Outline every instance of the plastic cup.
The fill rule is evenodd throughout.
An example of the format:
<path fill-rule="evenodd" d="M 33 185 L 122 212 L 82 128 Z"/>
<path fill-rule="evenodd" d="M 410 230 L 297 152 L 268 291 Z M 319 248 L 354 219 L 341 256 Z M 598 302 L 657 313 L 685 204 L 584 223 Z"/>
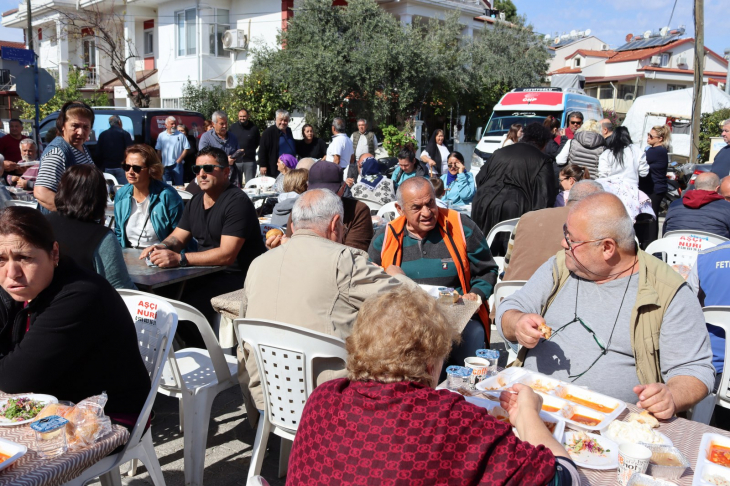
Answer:
<path fill-rule="evenodd" d="M 650 449 L 642 445 L 636 444 L 626 443 L 619 446 L 618 469 L 618 481 L 622 486 L 626 486 L 632 475 L 637 473 L 642 474 L 647 470 L 652 453 Z"/>
<path fill-rule="evenodd" d="M 465 358 L 465 366 L 471 369 L 472 373 L 470 381 L 471 390 L 475 388 L 476 384 L 490 376 L 489 373 L 491 364 L 489 360 L 487 359 L 476 357 Z"/>
<path fill-rule="evenodd" d="M 470 377 L 472 373 L 472 369 L 459 366 L 450 366 L 446 368 L 447 378 L 447 388 L 451 390 L 457 390 L 460 388 L 468 388 Z"/>
<path fill-rule="evenodd" d="M 30 428 L 35 431 L 36 450 L 39 455 L 44 458 L 53 458 L 66 452 L 68 448 L 66 440 L 65 426 L 69 421 L 59 416 L 53 415 L 44 418 L 32 423 Z"/>
<path fill-rule="evenodd" d="M 476 351 L 477 357 L 488 360 L 490 364 L 490 367 L 488 372 L 488 376 L 493 376 L 497 374 L 497 369 L 499 357 L 500 355 L 498 350 L 488 349 L 480 349 Z"/>

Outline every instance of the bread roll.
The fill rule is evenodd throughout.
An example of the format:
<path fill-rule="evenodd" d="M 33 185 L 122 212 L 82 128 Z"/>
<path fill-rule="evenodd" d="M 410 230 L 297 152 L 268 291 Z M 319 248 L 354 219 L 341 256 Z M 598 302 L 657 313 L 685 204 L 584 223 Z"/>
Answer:
<path fill-rule="evenodd" d="M 272 237 L 279 236 L 283 236 L 284 232 L 281 230 L 277 228 L 272 228 L 266 233 L 265 238 L 267 240 Z"/>

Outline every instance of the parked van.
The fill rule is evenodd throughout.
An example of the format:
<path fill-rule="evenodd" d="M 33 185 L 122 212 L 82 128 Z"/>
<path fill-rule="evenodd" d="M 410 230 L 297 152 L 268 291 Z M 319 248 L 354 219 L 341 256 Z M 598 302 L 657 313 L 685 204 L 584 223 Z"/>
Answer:
<path fill-rule="evenodd" d="M 172 109 L 147 108 L 107 107 L 92 107 L 95 115 L 95 120 L 91 130 L 89 140 L 85 144 L 93 159 L 98 163 L 96 156 L 96 145 L 99 135 L 110 127 L 108 120 L 111 115 L 118 115 L 121 121 L 123 129 L 130 133 L 135 143 L 145 143 L 155 148 L 158 135 L 165 130 L 165 120 L 170 116 L 174 116 L 179 124 L 185 124 L 190 134 L 197 138 L 202 135 L 204 118 L 202 114 L 198 112 Z M 39 136 L 41 143 L 44 147 L 53 139 L 53 133 L 49 134 L 50 129 L 55 129 L 58 112 L 54 112 L 43 119 L 39 126 Z"/>
<path fill-rule="evenodd" d="M 499 149 L 512 124 L 518 123 L 524 126 L 536 122 L 542 123 L 549 114 L 561 120 L 561 127 L 567 126 L 567 118 L 570 113 L 577 111 L 582 113 L 586 120 L 590 119 L 601 120 L 603 116 L 602 108 L 598 99 L 586 95 L 584 91 L 576 88 L 546 87 L 542 88 L 516 88 L 504 95 L 495 107 L 488 123 L 481 136 L 476 149 L 489 155 Z"/>

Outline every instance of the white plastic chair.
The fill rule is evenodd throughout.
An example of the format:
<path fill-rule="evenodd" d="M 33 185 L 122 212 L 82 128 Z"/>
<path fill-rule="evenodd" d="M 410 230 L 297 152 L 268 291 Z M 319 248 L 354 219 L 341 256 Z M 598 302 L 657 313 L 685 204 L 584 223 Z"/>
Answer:
<path fill-rule="evenodd" d="M 362 198 L 353 198 L 355 199 L 362 202 L 368 206 L 371 211 L 371 214 L 377 214 L 379 210 L 383 207 L 383 204 L 382 204 L 378 202 Z"/>
<path fill-rule="evenodd" d="M 381 217 L 384 221 L 388 222 L 393 220 L 399 216 L 399 214 L 396 208 L 396 201 L 391 202 L 386 204 L 381 207 L 377 212 L 377 216 Z"/>
<path fill-rule="evenodd" d="M 276 179 L 272 177 L 266 176 L 260 176 L 262 177 L 257 177 L 250 180 L 246 182 L 244 188 L 248 189 L 249 188 L 270 188 L 274 186 Z"/>
<path fill-rule="evenodd" d="M 239 385 L 237 375 L 238 362 L 235 356 L 224 355 L 209 323 L 202 313 L 190 305 L 169 299 L 164 299 L 177 313 L 178 319 L 193 322 L 197 327 L 207 348 L 186 348 L 170 354 L 165 365 L 159 387 L 157 391 L 161 394 L 180 399 L 179 408 L 180 430 L 184 435 L 184 463 L 185 485 L 203 485 L 204 463 L 212 404 L 214 399 L 220 392 Z M 147 294 L 140 291 L 119 289 L 120 295 L 138 298 Z M 136 473 L 134 466 L 131 475 Z"/>
<path fill-rule="evenodd" d="M 705 424 L 709 424 L 713 414 L 716 405 L 730 409 L 730 394 L 728 388 L 730 385 L 730 373 L 727 372 L 730 365 L 730 306 L 709 306 L 703 308 L 704 317 L 706 323 L 723 329 L 726 337 L 725 344 L 724 366 L 722 376 L 716 393 L 711 392 L 688 412 L 688 419 Z"/>
<path fill-rule="evenodd" d="M 504 298 L 505 298 L 520 290 L 525 285 L 527 281 L 513 280 L 515 281 L 502 281 L 497 283 L 493 293 L 494 301 L 495 317 L 500 304 Z M 511 343 L 507 343 L 508 359 L 508 363 L 513 361 L 516 359 L 519 346 L 515 346 Z M 495 328 L 494 330 L 496 333 L 496 321 L 494 324 Z"/>
<path fill-rule="evenodd" d="M 697 257 L 699 251 L 716 246 L 723 241 L 728 241 L 723 238 L 718 236 L 703 232 L 686 231 L 666 233 L 663 238 L 654 241 L 647 246 L 646 253 L 652 255 L 662 253 L 661 259 L 671 266 L 680 265 L 684 265 L 691 268 L 695 264 Z"/>
<path fill-rule="evenodd" d="M 151 381 L 151 390 L 134 427 L 131 432 L 130 439 L 119 453 L 107 456 L 86 470 L 78 477 L 67 483 L 67 485 L 80 486 L 99 476 L 103 484 L 121 485 L 120 465 L 133 460 L 140 460 L 146 467 L 155 486 L 166 486 L 161 468 L 152 443 L 151 428 L 144 430 L 148 420 L 161 378 L 165 358 L 170 351 L 178 320 L 178 316 L 170 304 L 153 295 L 138 292 L 133 295 L 121 295 L 132 316 L 137 332 L 139 348 Z M 154 323 L 145 322 L 154 319 Z"/>
<path fill-rule="evenodd" d="M 512 219 L 503 221 L 494 226 L 489 232 L 486 238 L 487 246 L 490 247 L 498 233 L 507 232 L 511 234 L 518 222 L 519 218 Z M 492 256 L 498 266 L 498 274 L 502 273 L 504 269 L 504 262 L 505 258 L 502 256 Z"/>
<path fill-rule="evenodd" d="M 9 200 L 5 201 L 5 207 L 14 206 L 25 207 L 29 207 L 37 209 L 38 207 L 38 202 L 36 201 L 11 200 Z"/>
<path fill-rule="evenodd" d="M 103 173 L 104 179 L 109 182 L 111 182 L 113 187 L 120 185 L 116 178 L 111 174 L 104 172 Z"/>
<path fill-rule="evenodd" d="M 234 323 L 241 347 L 245 341 L 253 348 L 265 399 L 263 415 L 259 421 L 248 474 L 248 479 L 260 473 L 269 435 L 272 432 L 282 438 L 279 465 L 279 477 L 283 477 L 286 473 L 291 444 L 294 439 L 305 403 L 316 386 L 316 378 L 314 374 L 313 360 L 317 359 L 338 358 L 346 362 L 347 353 L 342 339 L 292 325 L 267 320 L 247 319 L 235 319 Z"/>
<path fill-rule="evenodd" d="M 189 192 L 184 190 L 178 189 L 177 190 L 177 191 L 180 196 L 182 200 L 186 201 L 192 199 L 193 195 Z"/>

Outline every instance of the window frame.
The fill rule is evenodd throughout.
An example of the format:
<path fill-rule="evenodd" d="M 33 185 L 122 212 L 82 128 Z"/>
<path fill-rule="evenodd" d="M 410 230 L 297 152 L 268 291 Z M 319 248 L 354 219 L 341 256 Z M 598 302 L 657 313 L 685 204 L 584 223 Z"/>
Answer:
<path fill-rule="evenodd" d="M 149 29 L 145 29 L 143 35 L 143 57 L 153 57 L 155 53 L 154 40 L 154 28 Z M 147 50 L 148 44 L 148 37 L 149 37 L 151 45 L 148 47 L 152 48 L 149 51 Z"/>
<path fill-rule="evenodd" d="M 176 47 L 176 57 L 192 57 L 197 55 L 198 23 L 198 15 L 196 7 L 179 10 L 174 12 L 174 16 L 176 33 L 175 37 Z M 194 33 L 193 37 L 194 41 L 192 47 L 188 46 L 189 34 L 191 27 Z M 193 18 L 188 20 L 188 12 L 193 11 Z M 182 20 L 182 30 L 181 27 L 180 20 Z M 181 38 L 182 31 L 182 40 Z"/>
<path fill-rule="evenodd" d="M 659 67 L 664 67 L 662 68 L 670 67 L 671 55 L 671 53 L 661 53 L 660 56 L 660 60 Z"/>
<path fill-rule="evenodd" d="M 214 57 L 229 57 L 229 52 L 224 49 L 222 45 L 222 37 L 225 32 L 226 31 L 231 29 L 230 15 L 230 9 L 218 8 L 211 8 L 213 11 L 212 20 L 208 25 L 208 50 L 207 54 Z M 219 11 L 226 11 L 228 16 L 228 23 L 219 23 L 218 21 Z M 211 46 L 212 37 L 215 39 Z M 219 27 L 223 27 L 222 31 Z"/>

